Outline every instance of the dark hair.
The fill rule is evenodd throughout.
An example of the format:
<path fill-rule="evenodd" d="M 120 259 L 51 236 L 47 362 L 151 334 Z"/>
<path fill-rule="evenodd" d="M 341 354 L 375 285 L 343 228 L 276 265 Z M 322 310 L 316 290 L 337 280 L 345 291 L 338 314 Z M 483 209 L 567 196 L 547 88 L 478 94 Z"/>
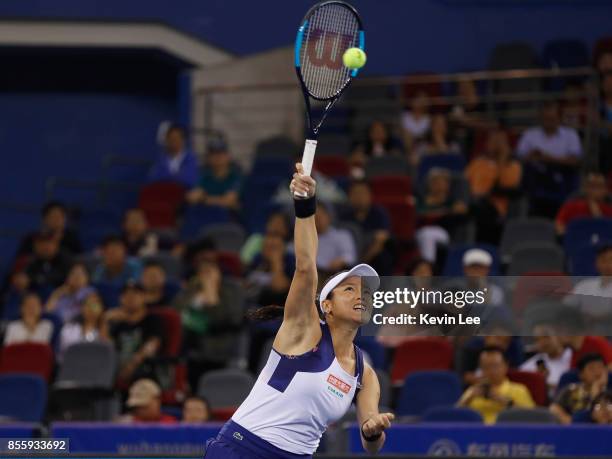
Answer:
<path fill-rule="evenodd" d="M 405 275 L 407 276 L 411 276 L 414 271 L 418 266 L 422 264 L 426 264 L 430 266 L 433 271 L 433 264 L 429 261 L 422 257 L 418 256 L 414 258 L 407 264 L 405 271 Z"/>
<path fill-rule="evenodd" d="M 165 268 L 164 267 L 158 260 L 154 259 L 147 259 L 143 264 L 143 271 L 148 268 L 154 267 L 158 267 L 159 268 L 163 271 L 165 272 Z"/>
<path fill-rule="evenodd" d="M 612 250 L 612 242 L 607 241 L 607 242 L 600 243 L 600 244 L 596 249 L 596 256 L 598 257 L 602 255 L 611 250 Z"/>
<path fill-rule="evenodd" d="M 598 353 L 587 353 L 578 360 L 577 364 L 577 368 L 580 373 L 585 369 L 588 364 L 595 362 L 600 362 L 604 365 L 607 365 L 602 355 Z"/>
<path fill-rule="evenodd" d="M 183 402 L 183 407 L 187 401 L 192 400 L 197 400 L 205 404 L 208 410 L 210 411 L 211 406 L 207 398 L 199 395 L 193 395 L 186 397 L 184 401 Z"/>
<path fill-rule="evenodd" d="M 547 100 L 549 101 L 544 101 L 540 106 L 540 111 L 543 111 L 549 109 L 555 109 L 559 114 L 561 105 L 559 101 L 555 100 Z"/>
<path fill-rule="evenodd" d="M 46 217 L 49 212 L 55 209 L 59 209 L 61 210 L 66 214 L 67 214 L 67 210 L 66 206 L 62 203 L 58 201 L 49 201 L 42 207 L 41 212 L 42 217 Z"/>
<path fill-rule="evenodd" d="M 117 235 L 110 235 L 106 237 L 105 237 L 103 241 L 102 246 L 105 247 L 110 244 L 115 243 L 119 243 L 125 246 L 125 243 L 122 237 Z"/>
<path fill-rule="evenodd" d="M 596 405 L 605 401 L 609 403 L 612 403 L 612 390 L 609 389 L 599 393 L 592 401 L 589 408 L 592 411 Z"/>
<path fill-rule="evenodd" d="M 186 129 L 181 124 L 177 123 L 173 123 L 167 128 L 165 136 L 167 138 L 172 131 L 177 131 L 181 133 L 185 138 L 186 134 Z"/>
<path fill-rule="evenodd" d="M 365 179 L 353 179 L 349 184 L 349 190 L 356 186 L 363 185 L 367 187 L 369 189 L 371 189 L 370 183 Z"/>
<path fill-rule="evenodd" d="M 484 347 L 483 347 L 480 353 L 481 356 L 484 353 L 499 353 L 502 357 L 503 361 L 508 364 L 508 360 L 505 353 L 503 349 L 497 346 L 486 346 Z"/>

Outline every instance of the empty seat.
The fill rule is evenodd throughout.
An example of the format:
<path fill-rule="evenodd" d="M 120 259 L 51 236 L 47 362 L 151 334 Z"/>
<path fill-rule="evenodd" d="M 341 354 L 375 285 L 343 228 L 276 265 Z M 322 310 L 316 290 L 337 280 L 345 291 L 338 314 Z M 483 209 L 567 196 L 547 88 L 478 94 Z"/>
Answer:
<path fill-rule="evenodd" d="M 300 147 L 289 138 L 281 136 L 276 136 L 261 141 L 257 144 L 255 152 L 255 157 L 281 157 L 292 158 L 299 153 Z"/>
<path fill-rule="evenodd" d="M 374 336 L 360 336 L 356 338 L 355 342 L 357 346 L 367 353 L 371 360 L 372 366 L 376 369 L 383 369 L 387 368 L 387 349 L 379 343 Z"/>
<path fill-rule="evenodd" d="M 523 243 L 541 243 L 554 244 L 556 240 L 556 233 L 554 223 L 550 220 L 543 218 L 526 218 L 522 219 L 513 219 L 508 221 L 504 228 L 501 240 L 500 249 L 501 258 L 503 263 L 510 263 L 512 250 L 519 245 Z"/>
<path fill-rule="evenodd" d="M 397 414 L 404 416 L 420 416 L 433 407 L 443 405 L 454 405 L 459 399 L 461 395 L 461 382 L 458 375 L 450 371 L 420 371 L 408 375 L 401 390 L 397 408 Z"/>
<path fill-rule="evenodd" d="M 508 380 L 525 385 L 528 389 L 535 403 L 540 406 L 546 406 L 548 401 L 546 379 L 543 374 L 536 372 L 514 370 L 510 369 L 508 373 Z"/>
<path fill-rule="evenodd" d="M 211 371 L 203 375 L 199 381 L 197 393 L 210 401 L 212 411 L 228 409 L 234 410 L 239 406 L 249 393 L 254 383 L 254 379 L 250 373 L 237 369 L 226 369 Z"/>
<path fill-rule="evenodd" d="M 379 406 L 384 407 L 390 407 L 391 405 L 392 386 L 389 374 L 385 371 L 381 369 L 376 369 L 375 371 L 378 378 L 380 389 L 380 393 Z"/>
<path fill-rule="evenodd" d="M 412 197 L 380 197 L 374 196 L 375 203 L 383 206 L 389 214 L 391 225 L 392 234 L 398 239 L 402 241 L 410 241 L 414 238 L 416 219 L 416 208 Z"/>
<path fill-rule="evenodd" d="M 513 408 L 502 411 L 498 416 L 496 422 L 499 424 L 520 423 L 537 424 L 557 424 L 558 421 L 555 415 L 545 408 L 524 409 L 520 408 Z"/>
<path fill-rule="evenodd" d="M 519 276 L 530 271 L 563 271 L 564 267 L 564 254 L 562 249 L 552 244 L 534 244 L 526 243 L 515 247 L 511 254 L 511 260 L 507 274 L 510 276 Z"/>
<path fill-rule="evenodd" d="M 466 251 L 473 248 L 477 248 L 485 250 L 491 255 L 493 260 L 489 274 L 493 276 L 499 275 L 499 260 L 498 251 L 495 246 L 488 244 L 467 244 L 463 245 L 454 245 L 449 249 L 443 271 L 444 276 L 463 276 L 463 257 Z"/>
<path fill-rule="evenodd" d="M 53 351 L 50 345 L 35 343 L 21 343 L 19 344 L 12 344 L 2 348 L 0 363 L 0 374 L 28 373 L 38 375 L 48 382 L 52 374 L 54 363 L 54 358 Z"/>
<path fill-rule="evenodd" d="M 418 179 L 420 184 L 423 184 L 429 171 L 433 168 L 440 168 L 459 173 L 463 171 L 466 165 L 464 156 L 457 154 L 436 154 L 434 155 L 426 155 L 421 158 L 418 169 Z"/>
<path fill-rule="evenodd" d="M 139 207 L 145 212 L 149 225 L 154 228 L 162 228 L 175 227 L 178 210 L 183 201 L 185 193 L 185 188 L 180 184 L 173 182 L 156 182 L 143 186 L 139 195 Z"/>
<path fill-rule="evenodd" d="M 482 416 L 476 411 L 468 408 L 449 406 L 438 406 L 428 409 L 421 418 L 421 422 L 442 422 L 477 423 L 482 423 L 483 421 Z"/>
<path fill-rule="evenodd" d="M 0 375 L 0 416 L 24 422 L 42 422 L 45 410 L 47 399 L 47 386 L 45 380 L 38 376 L 34 375 L 25 375 Z"/>
<path fill-rule="evenodd" d="M 257 157 L 250 173 L 253 176 L 281 177 L 283 178 L 291 176 L 294 164 L 292 156 L 286 155 L 287 156 L 271 157 Z"/>
<path fill-rule="evenodd" d="M 568 272 L 573 276 L 598 276 L 599 274 L 596 268 L 597 244 L 588 243 L 573 246 L 571 252 L 566 252 L 566 256 L 568 257 Z"/>
<path fill-rule="evenodd" d="M 583 247 L 586 243 L 595 244 L 612 239 L 612 218 L 577 218 L 568 223 L 564 237 L 564 249 L 568 255 L 576 253 L 578 248 Z"/>
<path fill-rule="evenodd" d="M 383 175 L 371 178 L 370 180 L 370 184 L 373 195 L 379 197 L 404 197 L 412 195 L 412 186 L 410 177 L 405 175 Z"/>
<path fill-rule="evenodd" d="M 391 379 L 394 385 L 403 383 L 406 376 L 416 371 L 429 370 L 450 370 L 453 358 L 453 350 L 451 344 L 444 338 L 432 337 L 430 338 L 416 338 L 401 344 L 396 350 L 394 356 L 391 368 Z"/>
<path fill-rule="evenodd" d="M 315 165 L 316 170 L 329 177 L 347 177 L 351 171 L 346 156 L 332 155 L 322 156 L 317 158 Z"/>
<path fill-rule="evenodd" d="M 187 206 L 182 216 L 182 220 L 180 232 L 183 239 L 187 240 L 196 238 L 203 228 L 209 225 L 229 222 L 231 219 L 230 213 L 228 209 L 220 206 L 193 205 Z"/>
<path fill-rule="evenodd" d="M 343 134 L 340 135 L 336 134 L 324 134 L 319 136 L 317 147 L 317 163 L 319 163 L 322 158 L 327 155 L 347 155 L 351 152 L 352 141 L 349 135 Z"/>
<path fill-rule="evenodd" d="M 238 253 L 244 244 L 246 236 L 243 228 L 239 225 L 235 223 L 224 223 L 220 224 L 212 225 L 203 230 L 200 236 L 203 237 L 210 238 L 215 242 L 215 247 L 219 250 L 234 252 Z"/>
<path fill-rule="evenodd" d="M 368 159 L 365 168 L 365 174 L 368 179 L 383 175 L 405 174 L 409 174 L 409 166 L 404 157 L 398 156 L 383 156 L 379 157 L 373 157 Z"/>
<path fill-rule="evenodd" d="M 512 309 L 516 313 L 520 313 L 533 301 L 539 299 L 546 299 L 560 301 L 572 290 L 572 283 L 570 278 L 562 273 L 558 272 L 528 272 L 518 278 L 513 290 Z"/>
<path fill-rule="evenodd" d="M 91 389 L 96 388 L 111 389 L 113 385 L 116 367 L 116 356 L 114 347 L 111 344 L 103 342 L 80 342 L 72 345 L 66 349 L 55 384 L 55 388 L 76 388 Z"/>
<path fill-rule="evenodd" d="M 242 277 L 243 268 L 242 263 L 240 257 L 237 253 L 233 252 L 225 251 L 217 251 L 217 260 L 222 271 L 226 274 L 235 277 Z"/>

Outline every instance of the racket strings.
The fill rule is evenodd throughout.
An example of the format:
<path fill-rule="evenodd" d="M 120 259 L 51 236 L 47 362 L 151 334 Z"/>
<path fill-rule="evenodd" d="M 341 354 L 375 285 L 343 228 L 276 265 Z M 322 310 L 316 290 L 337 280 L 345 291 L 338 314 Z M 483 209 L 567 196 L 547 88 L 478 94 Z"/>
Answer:
<path fill-rule="evenodd" d="M 353 12 L 340 4 L 328 4 L 316 10 L 308 20 L 308 26 L 304 38 L 300 55 L 301 59 L 301 70 L 304 82 L 309 92 L 315 97 L 328 100 L 338 94 L 350 79 L 351 71 L 342 64 L 342 56 L 347 48 L 358 46 L 358 39 L 359 23 Z"/>

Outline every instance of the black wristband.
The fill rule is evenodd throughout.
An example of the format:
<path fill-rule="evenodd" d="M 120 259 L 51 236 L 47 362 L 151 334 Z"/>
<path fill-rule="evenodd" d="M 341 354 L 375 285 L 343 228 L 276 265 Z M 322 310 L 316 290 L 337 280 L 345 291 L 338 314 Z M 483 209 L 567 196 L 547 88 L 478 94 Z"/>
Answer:
<path fill-rule="evenodd" d="M 307 218 L 315 214 L 316 210 L 316 199 L 314 195 L 312 197 L 304 199 L 294 198 L 294 202 L 295 214 L 297 218 Z"/>
<path fill-rule="evenodd" d="M 369 419 L 365 421 L 364 422 L 361 427 L 361 434 L 366 442 L 374 442 L 380 439 L 382 435 L 382 432 L 372 436 L 366 436 L 363 430 L 363 425 L 364 427 L 365 423 L 369 421 Z"/>

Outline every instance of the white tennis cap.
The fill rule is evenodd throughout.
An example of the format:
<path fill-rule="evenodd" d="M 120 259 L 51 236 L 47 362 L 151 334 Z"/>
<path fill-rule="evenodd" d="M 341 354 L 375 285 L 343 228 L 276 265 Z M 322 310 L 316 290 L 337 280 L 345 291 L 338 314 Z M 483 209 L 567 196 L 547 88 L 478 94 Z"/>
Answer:
<path fill-rule="evenodd" d="M 474 248 L 466 251 L 463 257 L 463 265 L 466 266 L 476 265 L 485 266 L 491 266 L 492 262 L 492 256 L 486 251 L 482 249 Z"/>
<path fill-rule="evenodd" d="M 319 298 L 319 303 L 321 310 L 322 308 L 321 303 L 328 297 L 329 293 L 345 279 L 352 276 L 367 277 L 368 286 L 372 292 L 378 289 L 380 285 L 380 279 L 376 271 L 372 267 L 367 264 L 360 264 L 347 271 L 339 273 L 326 282 L 321 291 Z"/>

